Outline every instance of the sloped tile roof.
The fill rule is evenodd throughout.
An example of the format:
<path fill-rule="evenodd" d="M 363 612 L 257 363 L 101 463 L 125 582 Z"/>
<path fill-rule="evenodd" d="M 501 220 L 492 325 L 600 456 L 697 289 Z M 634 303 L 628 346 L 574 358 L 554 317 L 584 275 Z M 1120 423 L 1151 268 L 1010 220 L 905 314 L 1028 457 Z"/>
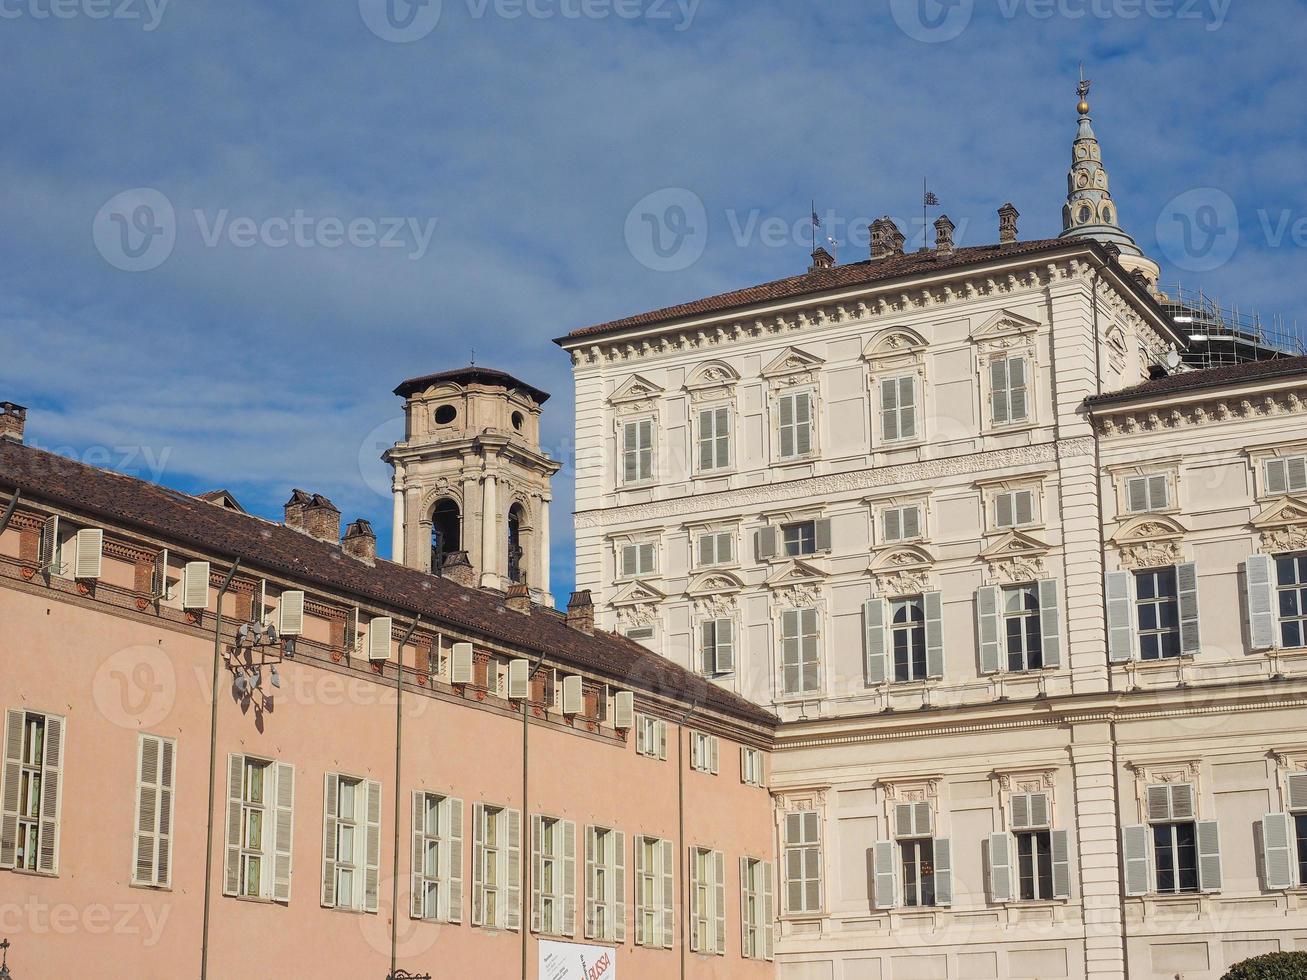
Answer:
<path fill-rule="evenodd" d="M 1118 391 L 1089 397 L 1086 402 L 1091 408 L 1148 399 L 1160 396 L 1186 393 L 1197 390 L 1286 378 L 1301 375 L 1307 377 L 1307 355 L 1277 358 L 1176 373 Z"/>

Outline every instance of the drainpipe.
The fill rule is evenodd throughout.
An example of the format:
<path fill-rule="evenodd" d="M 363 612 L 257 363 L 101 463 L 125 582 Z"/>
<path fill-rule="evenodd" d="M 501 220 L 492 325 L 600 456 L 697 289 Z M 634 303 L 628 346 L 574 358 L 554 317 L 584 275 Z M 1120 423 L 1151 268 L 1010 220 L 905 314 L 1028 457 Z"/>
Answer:
<path fill-rule="evenodd" d="M 528 675 L 527 696 L 522 703 L 522 818 L 519 822 L 520 845 L 522 877 L 522 886 L 519 893 L 519 923 L 521 939 L 521 980 L 528 980 L 529 927 L 530 923 L 527 905 L 531 883 L 531 872 L 534 857 L 529 850 L 529 828 L 530 814 L 528 804 L 528 793 L 529 727 L 531 682 L 542 667 L 545 655 L 542 651 Z"/>
<path fill-rule="evenodd" d="M 697 697 L 682 716 L 677 725 L 678 822 L 677 862 L 678 868 L 678 879 L 684 892 L 682 906 L 682 933 L 679 945 L 679 971 L 680 980 L 685 980 L 687 973 L 687 955 L 690 924 L 689 919 L 689 887 L 686 863 L 685 833 L 684 724 L 698 708 L 701 701 Z"/>
<path fill-rule="evenodd" d="M 420 613 L 399 642 L 397 650 L 396 710 L 395 729 L 395 790 L 392 887 L 391 972 L 392 977 L 397 973 L 397 933 L 399 917 L 398 895 L 399 887 L 399 858 L 401 807 L 402 700 L 403 680 L 403 648 L 410 640 L 421 621 Z"/>
<path fill-rule="evenodd" d="M 214 809 L 216 789 L 217 726 L 218 714 L 218 684 L 220 668 L 222 626 L 223 622 L 222 602 L 241 564 L 239 557 L 234 563 L 220 587 L 217 596 L 214 635 L 212 675 L 211 729 L 210 736 L 209 773 L 204 898 L 202 933 L 202 953 L 201 980 L 207 980 L 212 888 L 212 857 L 214 826 Z"/>

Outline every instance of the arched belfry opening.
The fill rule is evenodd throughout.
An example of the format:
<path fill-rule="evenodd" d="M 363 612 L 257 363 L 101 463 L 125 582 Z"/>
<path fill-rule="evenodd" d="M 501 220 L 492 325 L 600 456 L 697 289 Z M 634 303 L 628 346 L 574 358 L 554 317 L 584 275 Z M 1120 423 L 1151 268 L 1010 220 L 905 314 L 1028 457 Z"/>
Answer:
<path fill-rule="evenodd" d="M 508 576 L 511 583 L 519 583 L 525 581 L 526 577 L 524 534 L 525 510 L 520 503 L 514 503 L 510 509 L 508 519 Z"/>
<path fill-rule="evenodd" d="M 457 502 L 449 498 L 443 498 L 434 505 L 431 515 L 431 570 L 438 574 L 443 566 L 445 557 L 451 553 L 462 550 L 462 516 Z"/>

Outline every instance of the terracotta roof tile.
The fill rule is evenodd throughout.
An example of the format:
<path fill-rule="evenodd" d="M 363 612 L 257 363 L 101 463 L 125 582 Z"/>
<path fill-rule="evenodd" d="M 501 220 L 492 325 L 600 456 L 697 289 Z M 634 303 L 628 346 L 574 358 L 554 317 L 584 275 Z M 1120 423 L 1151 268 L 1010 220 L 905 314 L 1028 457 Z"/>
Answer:
<path fill-rule="evenodd" d="M 1257 382 L 1301 375 L 1307 376 L 1307 355 L 1277 358 L 1176 373 L 1119 391 L 1089 397 L 1085 403 L 1091 407 L 1096 407 L 1141 400 L 1163 395 L 1186 393 L 1194 390 Z"/>

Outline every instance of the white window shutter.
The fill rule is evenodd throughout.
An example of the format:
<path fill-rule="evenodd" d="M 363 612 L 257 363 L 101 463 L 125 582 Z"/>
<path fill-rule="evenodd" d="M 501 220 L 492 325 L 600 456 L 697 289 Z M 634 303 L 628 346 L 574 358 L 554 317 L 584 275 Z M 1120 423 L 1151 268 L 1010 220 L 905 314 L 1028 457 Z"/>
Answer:
<path fill-rule="evenodd" d="M 689 947 L 692 952 L 700 952 L 703 938 L 700 934 L 699 925 L 699 890 L 698 847 L 690 846 L 687 864 L 689 880 L 688 892 L 689 900 Z"/>
<path fill-rule="evenodd" d="M 20 804 L 22 745 L 25 720 L 24 711 L 9 709 L 6 713 L 3 784 L 3 808 L 0 817 L 0 867 L 11 869 L 16 865 L 17 833 L 17 823 Z"/>
<path fill-rule="evenodd" d="M 1011 421 L 1009 380 L 1008 375 L 1008 360 L 1000 357 L 992 361 L 990 365 L 990 380 L 993 423 L 997 425 L 1005 424 Z"/>
<path fill-rule="evenodd" d="M 484 847 L 486 812 L 484 805 L 478 802 L 472 806 L 473 828 L 472 874 L 472 902 L 471 925 L 481 927 L 484 923 L 484 872 L 483 867 L 485 855 Z"/>
<path fill-rule="evenodd" d="M 1245 570 L 1248 598 L 1251 647 L 1255 650 L 1267 650 L 1277 646 L 1276 601 L 1274 588 L 1275 572 L 1272 555 L 1251 555 L 1246 561 Z"/>
<path fill-rule="evenodd" d="M 896 542 L 904 538 L 903 523 L 904 510 L 900 508 L 891 508 L 884 511 L 882 521 L 884 542 L 889 543 Z"/>
<path fill-rule="evenodd" d="M 1061 615 L 1057 581 L 1053 579 L 1045 579 L 1038 583 L 1040 606 L 1041 639 L 1043 662 L 1044 667 L 1059 667 L 1061 662 Z"/>
<path fill-rule="evenodd" d="M 59 554 L 59 516 L 52 516 L 43 523 L 39 534 L 38 545 L 38 559 L 42 571 L 49 572 L 56 572 L 60 570 L 55 567 Z"/>
<path fill-rule="evenodd" d="M 1263 864 L 1265 872 L 1265 882 L 1267 890 L 1286 890 L 1294 887 L 1296 866 L 1294 821 L 1291 815 L 1286 813 L 1273 813 L 1264 816 L 1262 823 Z"/>
<path fill-rule="evenodd" d="M 874 597 L 863 604 L 865 662 L 866 680 L 869 685 L 877 685 L 885 682 L 887 678 L 887 646 L 886 602 L 882 597 Z"/>
<path fill-rule="evenodd" d="M 806 456 L 811 453 L 813 441 L 813 399 L 810 393 L 801 393 L 795 396 L 795 451 L 797 456 Z"/>
<path fill-rule="evenodd" d="M 894 833 L 896 837 L 909 837 L 913 835 L 915 827 L 914 812 L 912 804 L 896 804 L 894 810 Z"/>
<path fill-rule="evenodd" d="M 1133 476 L 1126 479 L 1126 488 L 1127 508 L 1130 513 L 1140 513 L 1148 510 L 1148 485 L 1147 478 L 1142 476 Z"/>
<path fill-rule="evenodd" d="M 770 560 L 776 556 L 778 548 L 778 527 L 769 525 L 757 529 L 757 544 L 758 560 L 763 561 Z"/>
<path fill-rule="evenodd" d="M 1051 824 L 1050 799 L 1048 793 L 1038 792 L 1028 795 L 1029 814 L 1030 826 L 1043 829 Z"/>
<path fill-rule="evenodd" d="M 518 658 L 510 661 L 508 667 L 508 699 L 521 701 L 527 700 L 529 696 L 530 662 L 525 659 Z"/>
<path fill-rule="evenodd" d="M 462 922 L 463 904 L 464 801 L 459 798 L 447 798 L 442 805 L 446 813 L 447 836 L 442 842 L 444 846 L 442 867 L 446 917 L 449 922 L 457 924 Z"/>
<path fill-rule="evenodd" d="M 1135 582 L 1133 574 L 1127 571 L 1106 573 L 1105 582 L 1108 622 L 1109 658 L 1113 663 L 1124 663 L 1133 659 L 1135 646 L 1134 611 Z"/>
<path fill-rule="evenodd" d="M 210 562 L 202 561 L 188 562 L 184 567 L 183 576 L 182 605 L 184 609 L 195 609 L 202 610 L 207 608 L 209 599 Z"/>
<path fill-rule="evenodd" d="M 1015 496 L 1015 513 L 1017 526 L 1025 526 L 1034 522 L 1034 492 L 1026 490 L 1017 492 Z"/>
<path fill-rule="evenodd" d="M 1010 799 L 1010 824 L 1013 830 L 1024 830 L 1031 828 L 1031 812 L 1030 793 L 1013 793 Z"/>
<path fill-rule="evenodd" d="M 935 867 L 935 893 L 936 905 L 946 907 L 951 905 L 953 892 L 952 883 L 951 844 L 950 840 L 946 838 L 935 838 L 933 844 Z"/>
<path fill-rule="evenodd" d="M 607 938 L 596 935 L 595 915 L 596 903 L 603 904 L 606 896 L 597 896 L 598 887 L 596 865 L 597 832 L 594 826 L 587 825 L 584 829 L 584 894 L 583 935 L 585 939 Z"/>
<path fill-rule="evenodd" d="M 242 787 L 245 759 L 243 755 L 229 754 L 225 860 L 223 895 L 234 896 L 239 893 L 240 881 L 240 846 L 242 818 L 241 813 Z"/>
<path fill-rule="evenodd" d="M 1014 503 L 1014 495 L 1010 493 L 1001 493 L 995 498 L 996 516 L 996 526 L 1000 528 L 1009 528 L 1015 524 Z"/>
<path fill-rule="evenodd" d="M 644 921 L 644 893 L 643 883 L 647 874 L 654 874 L 654 869 L 645 869 L 645 860 L 644 837 L 637 835 L 634 839 L 635 908 L 635 945 L 641 945 L 652 944 L 653 936 L 645 936 Z"/>
<path fill-rule="evenodd" d="M 1175 566 L 1179 617 L 1180 647 L 1182 654 L 1197 654 L 1201 651 L 1198 581 L 1195 563 L 1180 563 Z"/>
<path fill-rule="evenodd" d="M 1287 775 L 1287 791 L 1290 809 L 1301 810 L 1307 809 L 1307 772 L 1295 772 Z"/>
<path fill-rule="evenodd" d="M 425 844 L 426 804 L 426 792 L 416 790 L 411 793 L 410 870 L 410 918 L 421 919 L 428 915 L 425 896 L 426 849 Z"/>
<path fill-rule="evenodd" d="M 461 685 L 473 684 L 473 644 L 465 642 L 457 642 L 452 645 L 451 658 L 451 683 Z"/>
<path fill-rule="evenodd" d="M 505 927 L 512 932 L 521 928 L 521 814 L 517 809 L 505 809 L 502 816 L 505 821 L 507 842 L 505 852 Z"/>
<path fill-rule="evenodd" d="M 774 907 L 773 886 L 774 868 L 772 862 L 763 862 L 761 868 L 763 883 L 763 930 L 765 947 L 765 959 L 769 961 L 773 960 L 773 933 Z"/>
<path fill-rule="evenodd" d="M 1288 492 L 1288 482 L 1287 463 L 1285 459 L 1272 459 L 1266 461 L 1264 468 L 1265 490 L 1267 494 L 1284 494 Z"/>
<path fill-rule="evenodd" d="M 625 846 L 626 836 L 624 832 L 614 830 L 610 832 L 613 838 L 613 867 L 611 920 L 613 931 L 613 940 L 619 944 L 625 943 L 627 934 L 626 927 L 626 877 Z"/>
<path fill-rule="evenodd" d="M 174 744 L 170 739 L 141 733 L 138 742 L 138 761 L 134 847 L 133 884 L 144 886 L 167 886 L 169 882 L 170 852 L 171 848 L 172 772 Z"/>
<path fill-rule="evenodd" d="M 1058 899 L 1068 899 L 1070 895 L 1070 856 L 1068 830 L 1053 830 L 1050 835 L 1050 842 L 1053 876 L 1053 898 Z"/>
<path fill-rule="evenodd" d="M 719 774 L 720 764 L 720 741 L 718 737 L 712 736 L 709 741 L 709 769 L 711 773 L 715 775 Z"/>
<path fill-rule="evenodd" d="M 990 878 L 990 898 L 993 903 L 1006 903 L 1013 900 L 1013 841 L 1010 834 L 1000 832 L 991 834 L 988 841 L 988 851 Z"/>
<path fill-rule="evenodd" d="M 655 725 L 658 743 L 658 758 L 662 761 L 666 761 L 667 757 L 667 751 L 668 731 L 666 721 L 659 719 Z"/>
<path fill-rule="evenodd" d="M 283 636 L 301 636 L 303 631 L 305 612 L 305 593 L 301 591 L 286 591 L 281 594 L 278 609 L 278 632 Z"/>
<path fill-rule="evenodd" d="M 542 913 L 543 903 L 542 886 L 544 874 L 544 818 L 538 814 L 531 814 L 530 819 L 531 858 L 532 864 L 530 905 L 531 913 L 531 931 L 537 933 L 542 932 Z M 553 922 L 547 924 L 547 931 L 552 932 Z"/>
<path fill-rule="evenodd" d="M 103 540 L 103 530 L 95 527 L 78 530 L 76 537 L 75 579 L 98 579 L 102 572 Z"/>
<path fill-rule="evenodd" d="M 978 589 L 975 594 L 975 603 L 981 670 L 982 674 L 991 674 L 999 672 L 1002 668 L 1002 645 L 1000 640 L 999 587 L 985 586 Z"/>
<path fill-rule="evenodd" d="M 893 841 L 879 841 L 874 844 L 873 859 L 875 904 L 878 909 L 890 909 L 897 905 L 897 895 L 896 880 L 897 876 L 895 856 L 896 846 Z"/>
<path fill-rule="evenodd" d="M 715 952 L 719 955 L 724 955 L 726 951 L 726 931 L 725 862 L 723 853 L 716 850 L 713 854 L 714 877 L 713 886 L 715 937 Z"/>
<path fill-rule="evenodd" d="M 335 879 L 335 868 L 336 844 L 339 804 L 339 776 L 328 772 L 324 777 L 323 855 L 321 874 L 321 906 L 333 909 L 337 903 Z"/>
<path fill-rule="evenodd" d="M 562 922 L 561 931 L 564 936 L 575 937 L 576 927 L 576 826 L 573 821 L 561 821 L 561 831 L 563 838 L 562 851 L 563 867 Z"/>
<path fill-rule="evenodd" d="M 661 840 L 660 845 L 660 860 L 661 882 L 660 896 L 662 913 L 661 918 L 661 946 L 669 949 L 673 947 L 675 917 L 674 913 L 675 891 L 674 877 L 675 865 L 675 852 L 671 840 Z"/>
<path fill-rule="evenodd" d="M 57 715 L 45 715 L 45 736 L 41 778 L 41 818 L 39 823 L 38 840 L 37 871 L 54 874 L 58 872 L 61 805 L 62 756 L 65 720 Z"/>
<path fill-rule="evenodd" d="M 915 539 L 921 535 L 922 519 L 922 510 L 918 505 L 902 508 L 902 534 L 905 539 Z"/>
<path fill-rule="evenodd" d="M 1199 889 L 1204 892 L 1216 892 L 1222 889 L 1223 878 L 1219 826 L 1218 821 L 1198 821 L 1196 827 Z"/>
<path fill-rule="evenodd" d="M 1131 825 L 1122 828 L 1122 848 L 1124 856 L 1125 874 L 1125 892 L 1127 896 L 1140 896 L 1148 894 L 1151 888 L 1151 875 L 1149 845 L 1150 828 L 1146 825 Z"/>
<path fill-rule="evenodd" d="M 291 898 L 294 812 L 294 766 L 286 763 L 278 763 L 270 768 L 275 770 L 273 873 L 272 897 L 275 901 L 288 903 Z"/>
<path fill-rule="evenodd" d="M 368 661 L 373 662 L 383 662 L 389 660 L 390 656 L 393 631 L 393 617 L 375 617 L 370 621 L 368 631 Z"/>
<path fill-rule="evenodd" d="M 577 715 L 583 713 L 583 679 L 578 675 L 564 676 L 562 688 L 563 694 L 563 714 L 568 715 Z"/>
<path fill-rule="evenodd" d="M 814 521 L 814 543 L 816 552 L 827 552 L 831 550 L 832 544 L 831 520 L 823 518 Z"/>
<path fill-rule="evenodd" d="M 169 554 L 167 548 L 161 549 L 154 559 L 151 580 L 151 598 L 169 598 L 167 586 L 167 576 L 169 564 Z"/>
<path fill-rule="evenodd" d="M 729 619 L 716 620 L 714 632 L 715 646 L 715 669 L 718 674 L 726 674 L 733 673 L 735 669 L 734 640 L 734 621 Z"/>
<path fill-rule="evenodd" d="M 923 593 L 925 621 L 927 672 L 928 678 L 943 678 L 945 669 L 944 658 L 944 646 L 942 632 L 942 593 L 937 591 Z"/>
<path fill-rule="evenodd" d="M 634 696 L 632 691 L 617 691 L 614 697 L 614 728 L 628 730 L 634 727 Z"/>
<path fill-rule="evenodd" d="M 1194 786 L 1188 783 L 1175 783 L 1170 785 L 1171 801 L 1171 815 L 1174 820 L 1193 819 L 1197 811 Z"/>

